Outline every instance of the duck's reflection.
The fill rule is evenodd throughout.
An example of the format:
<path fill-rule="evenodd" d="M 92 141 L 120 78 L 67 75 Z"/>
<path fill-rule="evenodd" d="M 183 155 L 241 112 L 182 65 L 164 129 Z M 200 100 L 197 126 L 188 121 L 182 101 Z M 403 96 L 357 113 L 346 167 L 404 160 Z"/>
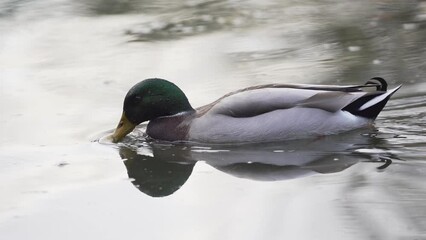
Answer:
<path fill-rule="evenodd" d="M 372 137 L 368 134 L 359 131 L 340 135 L 331 136 L 315 139 L 291 141 L 280 143 L 244 145 L 233 146 L 227 145 L 223 146 L 215 145 L 206 146 L 182 144 L 167 144 L 155 142 L 143 142 L 139 147 L 124 145 L 120 146 L 120 155 L 124 162 L 133 184 L 141 191 L 150 196 L 160 197 L 172 194 L 180 188 L 189 178 L 196 163 L 202 161 L 223 172 L 241 178 L 264 181 L 276 181 L 297 178 L 319 173 L 323 174 L 339 172 L 361 161 L 372 161 L 372 155 L 359 150 L 371 146 Z"/>
<path fill-rule="evenodd" d="M 128 175 L 135 187 L 149 196 L 156 197 L 168 196 L 178 190 L 187 180 L 191 174 L 195 163 L 188 157 L 187 152 L 181 149 L 167 148 L 151 147 L 152 153 L 144 153 L 130 147 L 122 146 L 120 149 L 120 157 L 125 160 L 124 163 L 127 169 Z"/>

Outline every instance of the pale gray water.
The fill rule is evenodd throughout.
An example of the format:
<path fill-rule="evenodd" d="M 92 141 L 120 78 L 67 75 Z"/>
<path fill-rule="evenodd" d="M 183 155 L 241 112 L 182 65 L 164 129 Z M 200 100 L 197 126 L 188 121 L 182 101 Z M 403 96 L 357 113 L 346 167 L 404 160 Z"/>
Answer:
<path fill-rule="evenodd" d="M 48 0 L 2 0 L 0 4 L 0 179 L 0 239 L 426 239 L 426 136 L 426 3 L 421 1 L 170 1 Z M 107 134 L 116 125 L 121 113 L 123 97 L 133 84 L 147 77 L 161 77 L 172 81 L 182 88 L 195 107 L 211 102 L 226 93 L 246 86 L 267 83 L 359 84 L 374 76 L 382 76 L 392 85 L 403 84 L 376 121 L 375 127 L 319 139 L 239 146 L 174 145 L 144 141 L 141 137 L 144 125 L 120 145 L 102 144 L 92 141 Z"/>

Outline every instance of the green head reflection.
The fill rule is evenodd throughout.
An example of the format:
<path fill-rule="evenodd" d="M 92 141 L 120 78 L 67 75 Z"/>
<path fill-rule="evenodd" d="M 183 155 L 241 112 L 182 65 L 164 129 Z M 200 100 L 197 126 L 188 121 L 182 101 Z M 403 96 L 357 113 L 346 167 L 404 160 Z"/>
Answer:
<path fill-rule="evenodd" d="M 186 161 L 183 150 L 179 151 L 173 150 L 173 154 L 170 153 L 171 149 L 153 149 L 154 157 L 147 154 L 139 153 L 135 150 L 127 147 L 120 147 L 120 157 L 125 160 L 124 163 L 127 169 L 128 175 L 135 187 L 136 187 L 142 192 L 153 197 L 164 197 L 172 194 L 183 186 L 191 174 L 195 163 L 191 161 Z M 177 155 L 180 151 L 181 155 Z"/>

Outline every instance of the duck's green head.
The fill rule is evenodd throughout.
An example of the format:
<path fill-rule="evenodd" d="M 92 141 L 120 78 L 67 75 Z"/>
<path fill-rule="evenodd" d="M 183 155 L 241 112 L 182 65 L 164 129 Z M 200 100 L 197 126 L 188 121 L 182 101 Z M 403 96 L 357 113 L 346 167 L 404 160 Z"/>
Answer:
<path fill-rule="evenodd" d="M 113 142 L 118 142 L 134 129 L 140 123 L 161 117 L 169 116 L 188 111 L 194 111 L 184 93 L 175 84 L 163 79 L 153 78 L 144 80 L 138 83 L 129 90 L 124 100 L 123 113 L 119 123 L 115 131 L 112 136 Z"/>

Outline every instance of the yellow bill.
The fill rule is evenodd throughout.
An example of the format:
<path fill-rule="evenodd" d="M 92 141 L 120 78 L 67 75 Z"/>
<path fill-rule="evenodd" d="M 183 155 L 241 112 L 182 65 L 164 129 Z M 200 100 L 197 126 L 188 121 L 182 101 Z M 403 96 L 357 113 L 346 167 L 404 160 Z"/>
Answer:
<path fill-rule="evenodd" d="M 130 122 L 125 115 L 124 111 L 123 113 L 120 120 L 120 121 L 113 134 L 112 135 L 112 140 L 115 144 L 116 143 L 120 141 L 128 134 L 133 131 L 133 130 L 136 126 L 136 125 Z"/>

